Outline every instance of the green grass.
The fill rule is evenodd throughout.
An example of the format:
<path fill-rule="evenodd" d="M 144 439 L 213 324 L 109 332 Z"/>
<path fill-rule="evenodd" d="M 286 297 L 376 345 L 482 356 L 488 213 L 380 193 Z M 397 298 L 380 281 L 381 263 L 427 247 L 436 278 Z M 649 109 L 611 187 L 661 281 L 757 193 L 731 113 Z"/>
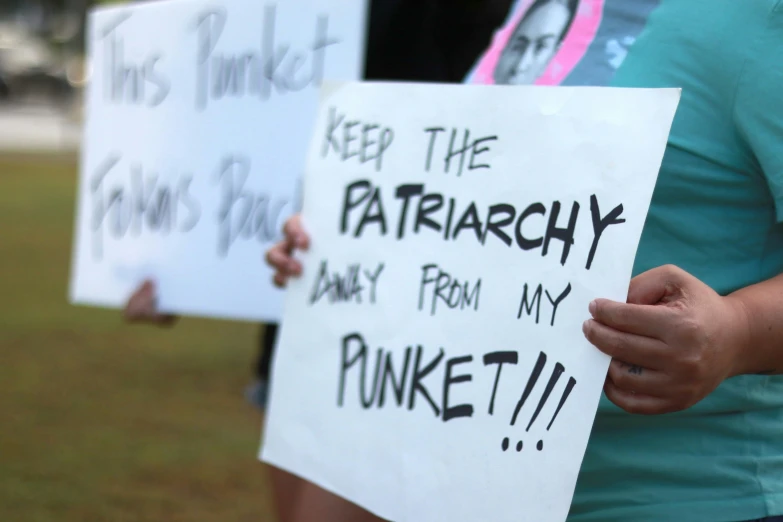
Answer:
<path fill-rule="evenodd" d="M 251 366 L 256 348 L 257 325 L 186 319 L 170 330 L 123 325 L 118 311 L 73 307 L 67 301 L 76 174 L 75 160 L 69 156 L 0 156 L 0 522 L 181 521 L 196 522 L 273 521 L 264 466 L 256 460 L 262 417 L 244 401 L 243 392 L 252 375 Z"/>

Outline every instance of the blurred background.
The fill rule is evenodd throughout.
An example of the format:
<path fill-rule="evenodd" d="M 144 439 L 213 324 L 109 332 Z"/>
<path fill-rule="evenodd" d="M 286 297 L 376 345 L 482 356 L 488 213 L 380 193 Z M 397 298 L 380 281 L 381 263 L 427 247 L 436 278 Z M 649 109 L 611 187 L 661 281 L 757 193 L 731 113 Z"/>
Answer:
<path fill-rule="evenodd" d="M 172 329 L 123 325 L 120 312 L 69 306 L 67 295 L 82 113 L 82 88 L 90 80 L 83 64 L 85 13 L 96 1 L 81 0 L 0 0 L 0 522 L 178 521 L 274 521 L 264 468 L 256 459 L 260 438 L 261 416 L 243 397 L 252 376 L 252 362 L 256 356 L 258 327 L 251 324 L 185 319 Z"/>

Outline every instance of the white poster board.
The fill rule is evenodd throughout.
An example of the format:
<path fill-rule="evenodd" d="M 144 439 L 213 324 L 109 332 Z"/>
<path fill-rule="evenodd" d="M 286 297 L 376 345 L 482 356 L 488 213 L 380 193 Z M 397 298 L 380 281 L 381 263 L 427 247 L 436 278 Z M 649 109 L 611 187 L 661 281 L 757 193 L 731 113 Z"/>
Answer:
<path fill-rule="evenodd" d="M 160 309 L 185 314 L 253 320 L 277 320 L 281 312 L 282 294 L 271 285 L 271 272 L 263 260 L 264 251 L 279 238 L 284 220 L 299 207 L 301 178 L 308 143 L 317 108 L 319 83 L 325 78 L 359 80 L 363 66 L 366 13 L 366 0 L 170 0 L 99 9 L 89 16 L 87 42 L 91 77 L 86 93 L 86 122 L 79 183 L 70 294 L 73 303 L 113 307 L 121 306 L 143 279 L 152 278 L 158 283 Z"/>
<path fill-rule="evenodd" d="M 262 459 L 306 478 L 395 522 L 562 522 L 566 518 L 610 359 L 589 344 L 581 332 L 592 298 L 625 299 L 637 247 L 679 96 L 679 90 L 539 87 L 330 84 L 325 86 L 306 171 L 303 220 L 312 238 L 312 247 L 303 257 L 305 274 L 289 286 L 277 358 Z"/>

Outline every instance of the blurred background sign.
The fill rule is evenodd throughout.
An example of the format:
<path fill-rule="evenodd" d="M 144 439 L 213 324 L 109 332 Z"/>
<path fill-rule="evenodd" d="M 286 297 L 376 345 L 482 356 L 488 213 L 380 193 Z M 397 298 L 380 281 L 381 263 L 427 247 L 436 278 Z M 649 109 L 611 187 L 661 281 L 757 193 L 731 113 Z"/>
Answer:
<path fill-rule="evenodd" d="M 241 396 L 252 374 L 248 364 L 256 355 L 259 326 L 247 323 L 185 319 L 172 331 L 124 326 L 119 312 L 73 307 L 66 302 L 81 128 L 81 94 L 88 77 L 83 65 L 85 12 L 97 2 L 83 0 L 0 0 L 0 297 L 0 521 L 27 522 L 143 521 L 154 522 L 274 521 L 265 474 L 254 456 L 258 448 L 260 418 Z"/>

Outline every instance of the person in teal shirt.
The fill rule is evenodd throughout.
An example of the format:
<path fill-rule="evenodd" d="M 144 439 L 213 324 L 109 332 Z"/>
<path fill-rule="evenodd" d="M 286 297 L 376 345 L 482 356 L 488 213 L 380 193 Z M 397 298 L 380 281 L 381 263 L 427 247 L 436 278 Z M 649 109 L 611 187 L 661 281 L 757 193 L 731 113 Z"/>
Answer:
<path fill-rule="evenodd" d="M 783 520 L 783 507 L 783 177 L 783 0 L 661 0 L 610 82 L 617 87 L 681 87 L 682 95 L 637 255 L 627 304 L 599 299 L 592 303 L 584 331 L 590 342 L 613 358 L 572 504 L 569 522 L 634 522 L 638 521 L 731 522 Z M 286 239 L 268 253 L 268 259 L 277 269 L 276 279 L 281 285 L 302 268 L 289 254 L 296 245 L 306 244 L 306 235 L 296 217 L 286 225 Z"/>
<path fill-rule="evenodd" d="M 783 1 L 662 0 L 612 81 L 618 87 L 682 87 L 682 95 L 638 251 L 627 305 L 600 301 L 591 307 L 594 320 L 584 324 L 588 340 L 614 358 L 581 471 L 570 518 L 575 521 L 646 520 L 704 522 L 741 521 L 783 514 L 783 376 L 783 254 Z"/>

